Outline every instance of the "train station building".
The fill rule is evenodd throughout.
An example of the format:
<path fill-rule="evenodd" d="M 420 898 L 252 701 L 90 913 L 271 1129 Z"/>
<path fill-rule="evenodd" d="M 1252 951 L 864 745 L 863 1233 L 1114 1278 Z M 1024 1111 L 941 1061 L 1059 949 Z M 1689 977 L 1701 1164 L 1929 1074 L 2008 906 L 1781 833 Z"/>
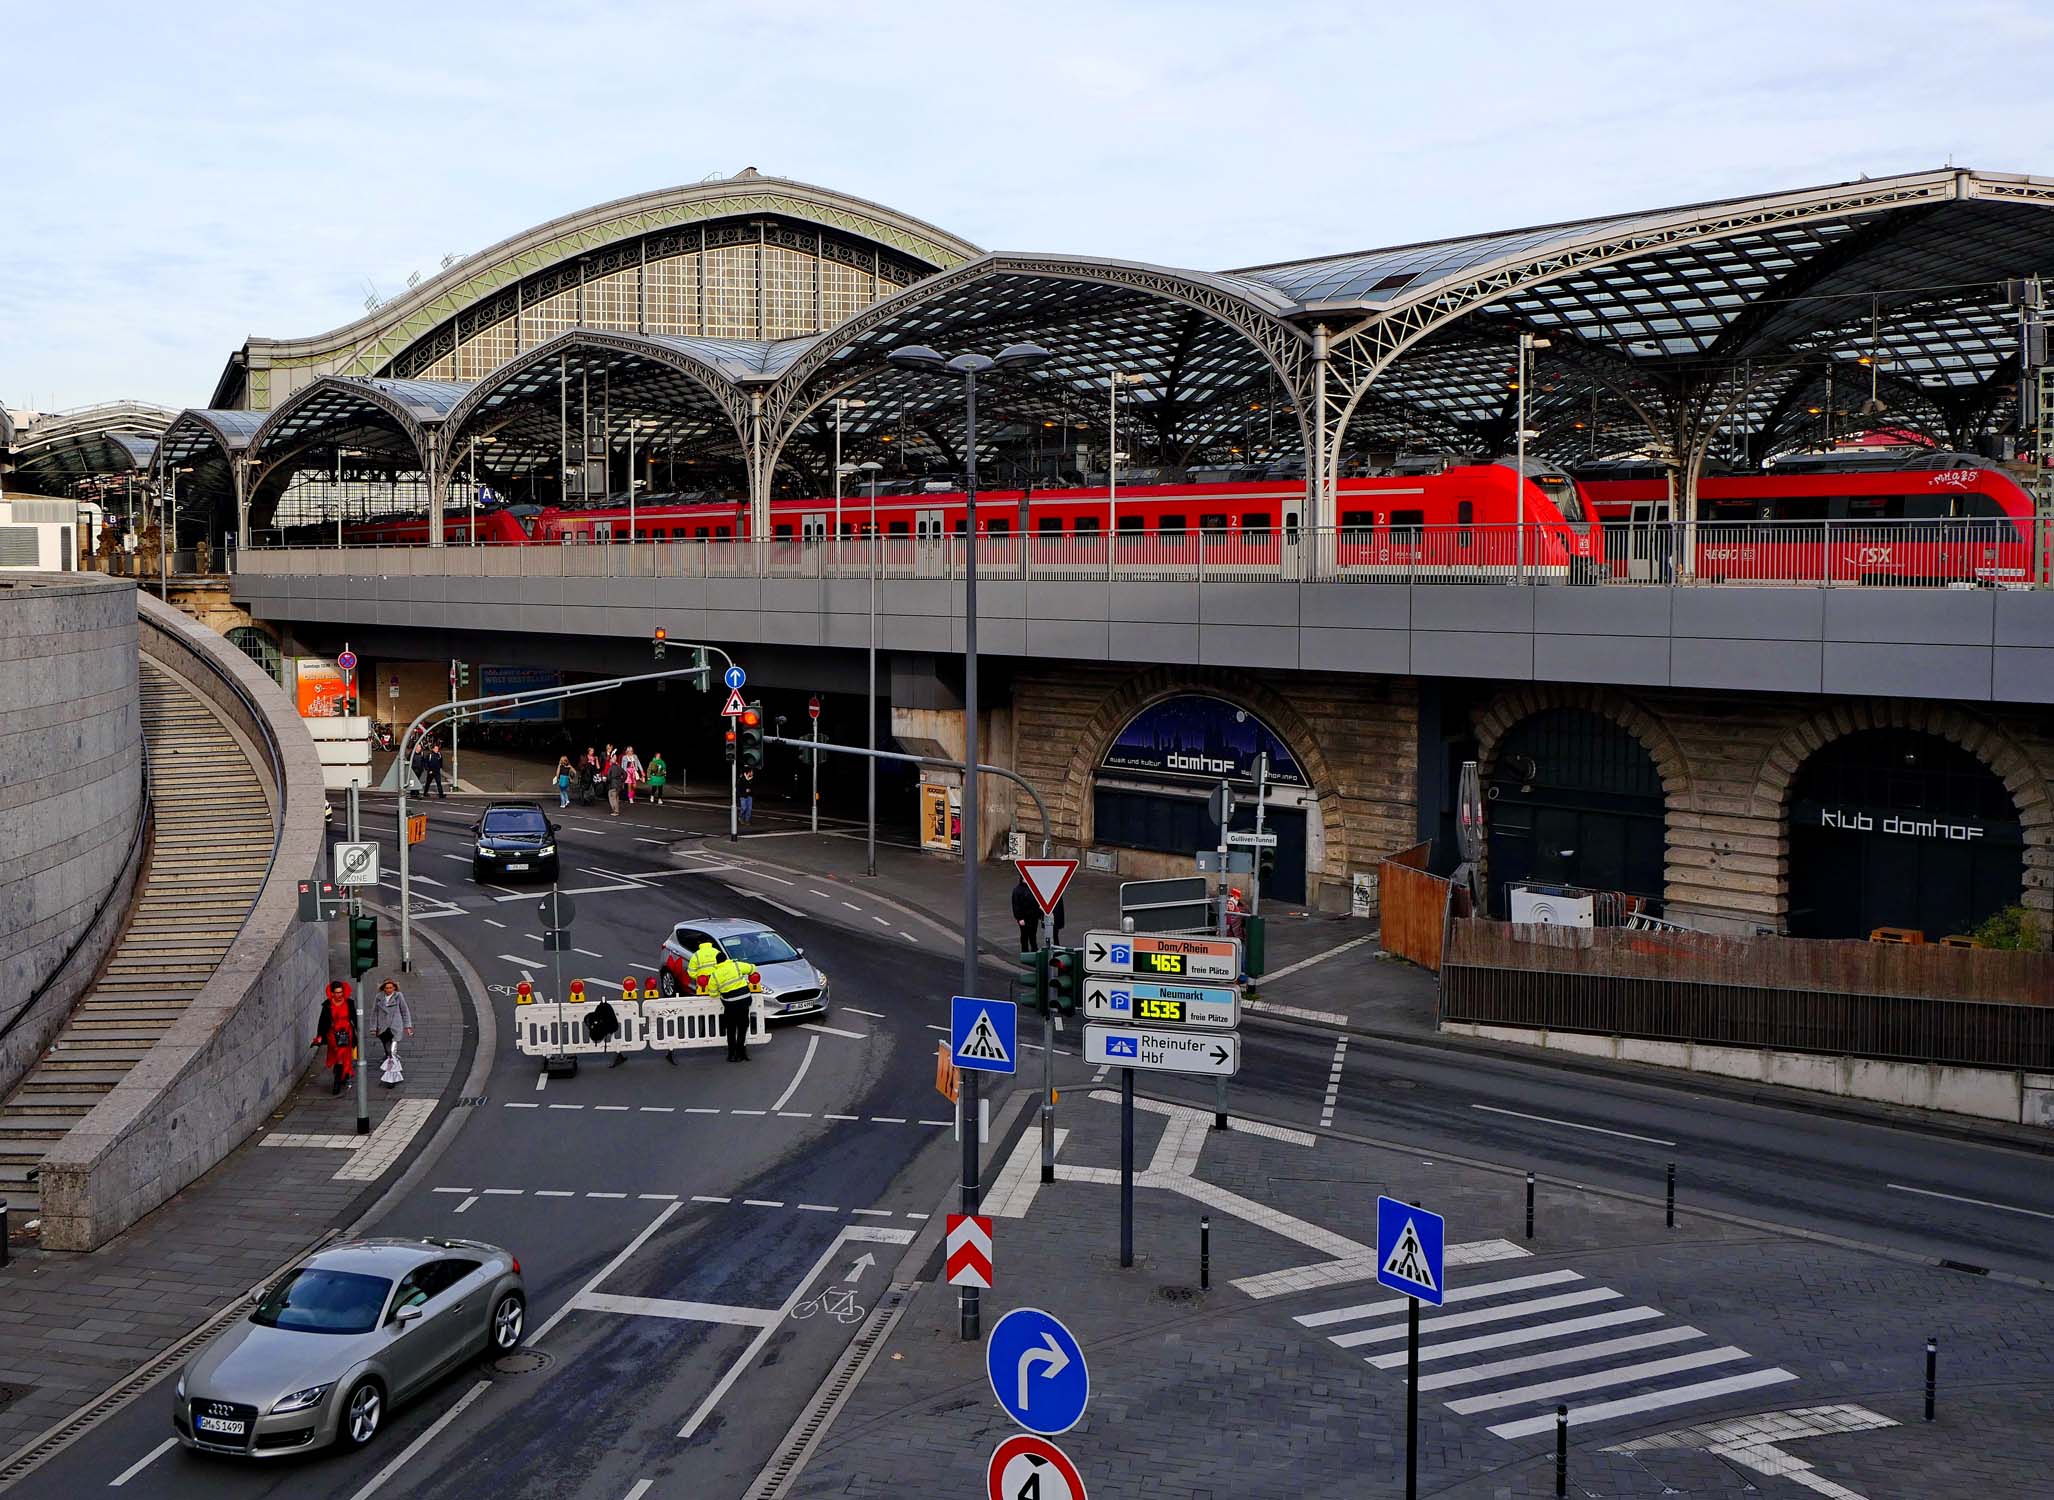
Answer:
<path fill-rule="evenodd" d="M 890 362 L 903 345 L 986 352 L 1030 340 L 1051 357 L 981 392 L 975 452 L 987 487 L 1282 485 L 1292 496 L 1259 513 L 1311 563 L 1192 576 L 1032 571 L 1025 547 L 990 583 L 985 741 L 1043 792 L 1057 845 L 1140 876 L 1188 870 L 1207 788 L 1268 758 L 1279 899 L 1372 910 L 1380 861 L 1422 841 L 1451 861 L 1461 763 L 1481 771 L 1489 904 L 1522 881 L 1626 893 L 1681 922 L 1836 937 L 1892 926 L 1951 934 L 2017 905 L 2054 927 L 2054 640 L 2045 523 L 2023 516 L 2017 578 L 1705 578 L 1692 540 L 1660 570 L 1592 590 L 1348 572 L 1346 486 L 1442 454 L 1654 476 L 1646 523 L 1694 538 L 1713 477 L 1873 438 L 2003 472 L 2031 496 L 2046 462 L 2042 275 L 2054 270 L 2054 179 L 1951 168 L 1223 271 L 981 247 L 895 209 L 755 172 L 584 209 L 466 258 L 325 335 L 250 339 L 230 357 L 206 406 L 166 415 L 138 472 L 239 554 L 233 595 L 283 658 L 354 649 L 395 661 L 523 659 L 588 672 L 627 663 L 650 626 L 750 650 L 767 690 L 861 698 L 867 593 L 879 593 L 890 735 L 949 755 L 961 752 L 959 579 L 873 576 L 822 544 L 865 535 L 853 496 L 963 471 L 970 442 L 960 387 Z M 681 529 L 648 548 L 473 549 L 477 499 L 566 511 L 716 497 L 734 516 L 704 540 L 775 537 L 774 504 L 840 490 L 852 501 L 791 569 L 712 577 Z M 318 549 L 312 527 L 413 515 L 427 547 Z M 1605 522 L 1607 556 L 1638 544 Z M 991 837 L 1031 826 L 1024 804 Z"/>

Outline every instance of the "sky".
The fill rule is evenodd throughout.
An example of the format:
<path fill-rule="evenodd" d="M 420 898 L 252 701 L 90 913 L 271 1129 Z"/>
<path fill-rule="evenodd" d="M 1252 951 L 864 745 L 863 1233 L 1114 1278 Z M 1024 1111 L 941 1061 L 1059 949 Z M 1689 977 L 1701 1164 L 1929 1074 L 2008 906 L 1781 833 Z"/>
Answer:
<path fill-rule="evenodd" d="M 204 406 L 227 358 L 248 336 L 303 337 L 346 324 L 408 277 L 590 204 L 751 167 L 873 199 L 991 249 L 1074 252 L 1216 269 L 1946 165 L 2054 174 L 2054 112 L 2025 66 L 2054 54 L 2054 0 L 1978 3 L 1617 3 L 1388 5 L 1307 0 L 1076 0 L 748 4 L 364 0 L 333 7 L 0 1 L 9 169 L 0 183 L 0 405 L 49 411 L 119 397 Z"/>

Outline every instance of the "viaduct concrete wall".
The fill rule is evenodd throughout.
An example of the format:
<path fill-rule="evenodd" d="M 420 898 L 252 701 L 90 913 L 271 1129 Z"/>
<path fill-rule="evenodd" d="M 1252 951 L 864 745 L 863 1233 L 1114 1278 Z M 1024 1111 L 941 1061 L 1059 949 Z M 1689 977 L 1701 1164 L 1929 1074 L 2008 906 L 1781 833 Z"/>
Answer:
<path fill-rule="evenodd" d="M 0 582 L 0 1091 L 9 1090 L 42 1051 L 104 959 L 119 932 L 137 869 L 144 786 L 138 686 L 136 593 L 133 583 L 83 574 L 15 575 Z"/>
<path fill-rule="evenodd" d="M 168 1199 L 225 1156 L 283 1101 L 308 1061 L 315 1004 L 327 974 L 327 929 L 298 919 L 296 881 L 316 875 L 323 852 L 324 790 L 314 744 L 281 689 L 237 648 L 149 595 L 139 595 L 142 647 L 214 703 L 257 749 L 257 768 L 274 801 L 278 842 L 270 874 L 226 959 L 187 1009 L 137 1066 L 70 1131 L 45 1160 L 42 1177 L 44 1246 L 52 1249 L 91 1250 Z"/>

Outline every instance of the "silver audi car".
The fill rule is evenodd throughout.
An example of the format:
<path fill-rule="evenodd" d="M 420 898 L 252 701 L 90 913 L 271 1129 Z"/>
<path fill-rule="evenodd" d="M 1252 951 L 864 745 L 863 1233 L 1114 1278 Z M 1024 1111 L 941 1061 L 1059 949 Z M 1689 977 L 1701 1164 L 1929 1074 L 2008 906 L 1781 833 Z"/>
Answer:
<path fill-rule="evenodd" d="M 174 1427 L 179 1443 L 197 1451 L 264 1458 L 299 1453 L 332 1443 L 360 1449 L 375 1436 L 390 1405 L 420 1393 L 459 1364 L 479 1354 L 512 1352 L 524 1332 L 525 1288 L 519 1262 L 509 1251 L 478 1241 L 372 1239 L 334 1245 L 317 1252 L 259 1295 L 251 1312 L 215 1337 L 182 1371 L 175 1386 Z"/>

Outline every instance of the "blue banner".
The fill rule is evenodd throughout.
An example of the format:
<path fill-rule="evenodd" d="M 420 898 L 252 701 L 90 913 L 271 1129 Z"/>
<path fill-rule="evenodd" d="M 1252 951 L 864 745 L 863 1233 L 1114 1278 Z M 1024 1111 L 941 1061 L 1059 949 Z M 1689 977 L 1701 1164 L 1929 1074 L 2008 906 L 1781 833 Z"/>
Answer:
<path fill-rule="evenodd" d="M 1268 751 L 1270 783 L 1303 786 L 1305 780 L 1293 756 L 1274 733 L 1250 712 L 1225 700 L 1207 695 L 1187 694 L 1166 699 L 1144 709 L 1117 735 L 1101 763 L 1105 769 L 1179 779 L 1255 781 L 1257 754 Z"/>
<path fill-rule="evenodd" d="M 479 693 L 484 696 L 550 689 L 562 686 L 561 671 L 523 667 L 482 665 L 479 669 Z M 546 700 L 488 711 L 480 716 L 485 719 L 507 721 L 556 722 L 562 719 L 562 700 Z"/>

